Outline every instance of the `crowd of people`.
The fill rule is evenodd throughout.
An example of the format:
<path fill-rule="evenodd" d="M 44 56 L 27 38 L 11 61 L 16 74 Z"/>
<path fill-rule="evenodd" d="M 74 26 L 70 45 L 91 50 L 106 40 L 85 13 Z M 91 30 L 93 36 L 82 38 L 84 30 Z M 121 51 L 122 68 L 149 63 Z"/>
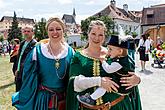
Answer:
<path fill-rule="evenodd" d="M 5 57 L 7 53 L 10 54 L 12 49 L 14 48 L 13 45 L 12 45 L 8 43 L 6 43 L 0 42 L 0 56 L 4 56 Z"/>
<path fill-rule="evenodd" d="M 140 95 L 138 88 L 138 84 L 140 84 L 141 80 L 139 76 L 135 72 L 134 52 L 136 51 L 134 41 L 130 38 L 125 36 L 115 35 L 111 36 L 107 45 L 107 48 L 102 46 L 105 40 L 106 25 L 100 20 L 91 21 L 88 30 L 88 43 L 82 50 L 76 51 L 70 46 L 67 43 L 64 38 L 65 26 L 62 20 L 56 17 L 53 17 L 48 20 L 46 24 L 46 30 L 48 34 L 48 39 L 37 42 L 33 37 L 34 32 L 32 27 L 25 27 L 23 30 L 23 35 L 25 36 L 25 40 L 20 42 L 18 39 L 14 39 L 15 45 L 14 50 L 11 54 L 11 58 L 12 57 L 16 56 L 13 66 L 13 71 L 15 78 L 16 88 L 16 92 L 12 96 L 12 105 L 19 110 L 89 110 L 93 109 L 106 110 L 142 110 Z M 141 61 L 142 71 L 145 69 L 145 62 L 149 60 L 147 55 L 150 49 L 150 41 L 146 39 L 145 35 L 142 35 L 142 39 L 140 40 L 138 48 L 145 45 L 145 49 L 143 52 L 139 52 Z"/>

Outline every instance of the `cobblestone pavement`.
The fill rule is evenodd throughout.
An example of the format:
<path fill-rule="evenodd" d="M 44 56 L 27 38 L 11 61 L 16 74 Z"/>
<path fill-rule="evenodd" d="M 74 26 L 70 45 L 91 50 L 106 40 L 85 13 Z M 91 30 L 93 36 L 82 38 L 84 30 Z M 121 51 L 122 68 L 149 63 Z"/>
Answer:
<path fill-rule="evenodd" d="M 136 60 L 136 71 L 140 76 L 142 80 L 139 86 L 141 97 L 142 104 L 143 110 L 165 110 L 165 68 L 158 68 L 158 67 L 156 64 L 154 68 L 150 66 L 152 65 L 150 64 L 154 61 L 153 60 L 150 55 L 150 60 L 146 65 L 146 71 L 142 72 L 140 72 L 140 64 L 139 55 L 136 55 L 135 62 Z"/>

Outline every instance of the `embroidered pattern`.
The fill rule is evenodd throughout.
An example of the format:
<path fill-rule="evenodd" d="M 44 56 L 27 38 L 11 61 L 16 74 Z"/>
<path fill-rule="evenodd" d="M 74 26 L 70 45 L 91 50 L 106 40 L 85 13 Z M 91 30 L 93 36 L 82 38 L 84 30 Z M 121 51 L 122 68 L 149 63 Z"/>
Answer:
<path fill-rule="evenodd" d="M 99 60 L 95 59 L 94 61 L 93 59 L 93 76 L 100 76 L 100 64 Z M 103 100 L 102 97 L 98 98 L 96 101 L 96 105 L 98 105 L 103 104 Z M 96 86 L 94 89 L 95 92 L 96 88 Z"/>

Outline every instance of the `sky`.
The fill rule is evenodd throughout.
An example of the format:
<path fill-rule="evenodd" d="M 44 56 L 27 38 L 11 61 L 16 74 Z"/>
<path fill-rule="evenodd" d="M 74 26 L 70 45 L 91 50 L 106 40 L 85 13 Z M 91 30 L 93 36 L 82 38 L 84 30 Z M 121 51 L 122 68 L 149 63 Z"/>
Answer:
<path fill-rule="evenodd" d="M 63 14 L 70 14 L 70 16 L 73 12 L 73 8 L 75 8 L 76 14 L 76 21 L 79 25 L 82 19 L 83 20 L 88 17 L 91 16 L 100 11 L 110 4 L 110 0 L 0 0 L 0 19 L 4 16 L 13 16 L 15 11 L 17 15 L 17 17 L 31 18 L 37 21 L 38 21 L 42 18 L 46 18 L 47 19 L 51 17 L 56 16 L 62 18 Z M 144 8 L 150 7 L 151 5 L 164 4 L 165 4 L 165 0 L 116 0 L 116 6 L 120 8 L 124 7 L 123 6 L 123 4 L 128 4 L 128 10 L 135 11 L 140 11 Z"/>

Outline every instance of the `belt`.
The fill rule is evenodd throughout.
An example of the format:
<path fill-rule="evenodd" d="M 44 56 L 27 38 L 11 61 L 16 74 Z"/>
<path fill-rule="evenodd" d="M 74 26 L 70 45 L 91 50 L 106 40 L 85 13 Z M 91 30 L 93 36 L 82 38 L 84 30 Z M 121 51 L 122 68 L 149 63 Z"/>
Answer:
<path fill-rule="evenodd" d="M 111 102 L 108 102 L 104 104 L 98 105 L 89 105 L 91 106 L 87 105 L 81 103 L 81 107 L 84 108 L 82 107 L 96 110 L 100 109 L 98 110 L 110 110 L 110 108 L 123 100 L 125 96 L 120 96 L 120 97 L 116 99 Z"/>
<path fill-rule="evenodd" d="M 65 100 L 65 92 L 60 93 L 52 90 L 42 85 L 40 85 L 39 88 L 39 90 L 44 90 L 50 92 L 52 94 L 50 99 L 49 102 L 48 108 L 51 108 L 49 109 L 54 108 L 60 107 L 59 106 L 59 102 L 64 102 L 62 101 Z M 63 104 L 64 103 L 62 103 L 62 104 Z M 65 105 L 64 106 L 65 108 Z M 59 108 L 59 110 L 60 110 L 60 109 Z"/>

